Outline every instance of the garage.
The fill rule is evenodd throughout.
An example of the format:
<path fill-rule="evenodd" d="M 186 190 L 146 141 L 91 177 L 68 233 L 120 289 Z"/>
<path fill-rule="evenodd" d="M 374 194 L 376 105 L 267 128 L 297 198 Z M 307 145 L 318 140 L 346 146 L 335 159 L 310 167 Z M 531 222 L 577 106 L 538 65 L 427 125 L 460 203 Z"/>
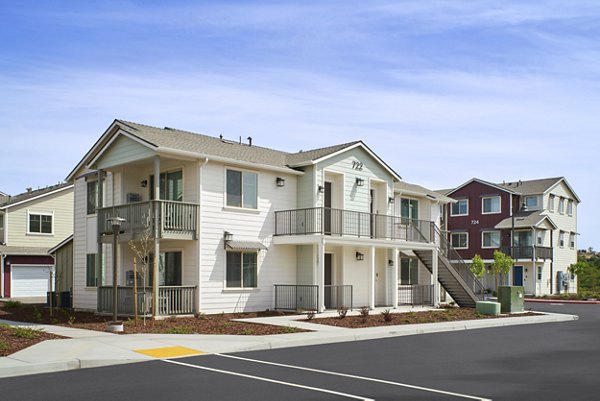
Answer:
<path fill-rule="evenodd" d="M 11 298 L 26 297 L 46 297 L 46 292 L 50 290 L 50 275 L 49 273 L 53 266 L 35 265 L 12 265 L 11 284 Z"/>

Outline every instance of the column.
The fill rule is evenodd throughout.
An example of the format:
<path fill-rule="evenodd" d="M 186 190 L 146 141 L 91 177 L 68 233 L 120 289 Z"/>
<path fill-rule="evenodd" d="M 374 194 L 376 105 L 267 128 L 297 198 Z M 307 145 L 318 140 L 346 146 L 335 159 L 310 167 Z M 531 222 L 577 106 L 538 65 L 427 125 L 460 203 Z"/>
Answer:
<path fill-rule="evenodd" d="M 392 284 L 392 304 L 393 308 L 397 308 L 398 304 L 398 268 L 399 252 L 398 248 L 394 248 L 392 253 L 393 255 L 393 262 L 392 281 L 391 286 Z"/>
<path fill-rule="evenodd" d="M 375 247 L 371 246 L 370 250 L 369 265 L 369 308 L 374 310 L 375 306 L 375 287 L 376 289 L 375 282 Z"/>
<path fill-rule="evenodd" d="M 322 239 L 317 246 L 317 269 L 318 301 L 318 312 L 322 312 L 325 311 L 325 303 L 324 305 L 325 291 L 324 287 L 325 279 L 325 247 Z"/>
<path fill-rule="evenodd" d="M 153 271 L 153 310 L 154 312 L 153 317 L 158 316 L 159 298 L 159 278 L 158 276 L 159 272 L 158 265 L 160 258 L 160 223 L 161 225 L 160 216 L 160 192 L 160 157 L 155 155 L 154 162 L 154 197 L 155 201 L 153 206 L 154 240 L 154 263 L 152 267 Z"/>
<path fill-rule="evenodd" d="M 101 240 L 100 231 L 106 222 L 97 221 L 97 236 L 98 247 L 96 256 L 95 260 L 96 264 L 97 276 L 97 285 L 100 286 L 104 285 L 104 273 L 102 269 L 103 251 L 103 246 Z M 104 173 L 103 170 L 97 170 L 97 190 L 96 197 L 97 195 L 96 204 L 97 208 L 103 207 L 103 177 Z M 99 216 L 98 212 L 95 216 Z"/>
<path fill-rule="evenodd" d="M 432 269 L 433 291 L 433 299 L 432 299 L 434 306 L 438 306 L 440 303 L 440 289 L 438 273 L 438 263 L 439 259 L 438 255 L 439 251 L 438 249 L 432 249 Z"/>

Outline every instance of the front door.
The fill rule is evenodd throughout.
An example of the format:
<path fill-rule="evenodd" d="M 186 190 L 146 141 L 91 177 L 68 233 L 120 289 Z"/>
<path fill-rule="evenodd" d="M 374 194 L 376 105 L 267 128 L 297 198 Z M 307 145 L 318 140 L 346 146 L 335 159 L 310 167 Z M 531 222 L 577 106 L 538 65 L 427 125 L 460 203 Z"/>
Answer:
<path fill-rule="evenodd" d="M 325 309 L 329 309 L 333 308 L 332 302 L 333 298 L 332 294 L 333 290 L 332 283 L 332 254 L 326 252 L 324 261 L 325 263 L 325 275 L 324 279 L 325 291 Z"/>
<path fill-rule="evenodd" d="M 332 221 L 332 213 L 331 209 L 332 205 L 332 183 L 325 181 L 324 200 L 324 233 L 327 235 L 331 235 L 332 224 L 331 219 Z"/>
<path fill-rule="evenodd" d="M 516 286 L 523 286 L 523 266 L 514 266 L 513 269 L 513 285 Z"/>

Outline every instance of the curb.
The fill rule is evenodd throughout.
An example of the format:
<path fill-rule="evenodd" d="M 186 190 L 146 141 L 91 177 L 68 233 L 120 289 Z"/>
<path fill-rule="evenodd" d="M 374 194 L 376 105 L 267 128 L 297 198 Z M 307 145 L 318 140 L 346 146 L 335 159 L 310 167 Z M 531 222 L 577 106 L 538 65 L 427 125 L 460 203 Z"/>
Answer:
<path fill-rule="evenodd" d="M 600 304 L 600 301 L 593 301 L 577 300 L 573 300 L 551 299 L 527 299 L 527 298 L 523 301 L 527 302 L 540 303 L 552 303 L 557 304 L 555 303 L 564 304 Z"/>

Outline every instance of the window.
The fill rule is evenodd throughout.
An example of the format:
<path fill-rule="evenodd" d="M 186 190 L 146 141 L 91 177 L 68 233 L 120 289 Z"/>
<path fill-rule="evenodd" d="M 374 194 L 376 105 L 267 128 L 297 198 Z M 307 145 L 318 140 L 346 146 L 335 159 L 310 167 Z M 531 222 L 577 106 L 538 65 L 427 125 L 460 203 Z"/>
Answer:
<path fill-rule="evenodd" d="M 515 233 L 515 237 L 514 246 L 519 248 L 530 247 L 533 245 L 532 240 L 532 232 L 530 231 L 516 231 Z"/>
<path fill-rule="evenodd" d="M 401 198 L 401 210 L 402 224 L 407 224 L 408 223 L 407 219 L 418 220 L 418 202 L 417 200 Z"/>
<path fill-rule="evenodd" d="M 467 249 L 468 247 L 468 233 L 464 232 L 455 232 L 451 233 L 451 246 L 457 249 Z"/>
<path fill-rule="evenodd" d="M 537 269 L 537 277 L 538 281 L 541 281 L 542 277 L 542 266 L 538 266 Z"/>
<path fill-rule="evenodd" d="M 565 198 L 562 198 L 562 196 L 559 200 L 559 205 L 558 210 L 560 214 L 564 214 L 564 208 Z"/>
<path fill-rule="evenodd" d="M 183 183 L 182 170 L 176 170 L 176 171 L 161 173 L 160 176 L 159 188 L 160 194 L 160 199 L 174 201 L 183 201 Z M 154 175 L 150 175 L 149 195 L 150 199 L 154 200 Z"/>
<path fill-rule="evenodd" d="M 87 254 L 86 265 L 86 287 L 96 287 L 97 285 L 98 273 L 96 267 L 96 254 Z"/>
<path fill-rule="evenodd" d="M 537 244 L 538 246 L 542 246 L 544 242 L 545 233 L 541 231 L 540 230 L 537 234 Z"/>
<path fill-rule="evenodd" d="M 570 216 L 574 215 L 573 214 L 573 202 L 572 200 L 568 200 L 567 205 L 567 214 Z"/>
<path fill-rule="evenodd" d="M 233 252 L 231 251 L 226 253 L 226 287 L 231 288 L 253 288 L 257 287 L 257 252 Z"/>
<path fill-rule="evenodd" d="M 500 246 L 500 232 L 498 231 L 485 231 L 483 232 L 482 233 L 482 248 L 499 248 Z"/>
<path fill-rule="evenodd" d="M 98 202 L 98 181 L 87 181 L 87 214 L 95 214 L 98 207 L 99 207 Z"/>
<path fill-rule="evenodd" d="M 559 245 L 560 247 L 564 247 L 565 239 L 565 233 L 564 231 L 560 231 L 559 236 Z"/>
<path fill-rule="evenodd" d="M 418 284 L 418 260 L 410 258 L 401 258 L 400 263 L 400 285 L 411 285 Z"/>
<path fill-rule="evenodd" d="M 464 216 L 468 215 L 468 199 L 462 199 L 455 202 L 457 203 L 452 204 L 451 212 L 451 216 Z"/>
<path fill-rule="evenodd" d="M 575 247 L 575 233 L 571 232 L 570 234 L 570 238 L 569 245 L 570 243 L 570 248 L 574 249 Z"/>
<path fill-rule="evenodd" d="M 227 206 L 239 207 L 255 209 L 257 208 L 257 175 L 256 173 L 231 170 L 227 170 L 226 184 L 227 196 L 226 202 Z"/>
<path fill-rule="evenodd" d="M 53 232 L 52 222 L 53 218 L 52 214 L 28 213 L 28 233 L 41 234 L 52 234 Z"/>
<path fill-rule="evenodd" d="M 160 254 L 158 269 L 158 286 L 178 286 L 182 285 L 182 253 L 178 251 L 176 252 L 165 252 Z M 152 285 L 153 281 L 153 277 L 154 255 L 150 255 L 148 269 L 148 279 L 149 277 L 148 285 Z"/>
<path fill-rule="evenodd" d="M 549 196 L 548 205 L 548 209 L 550 212 L 554 212 L 555 195 L 551 195 Z"/>
<path fill-rule="evenodd" d="M 526 196 L 525 199 L 525 206 L 532 209 L 537 208 L 538 208 L 538 197 L 536 196 Z"/>
<path fill-rule="evenodd" d="M 501 210 L 500 205 L 500 196 L 496 196 L 492 197 L 485 197 L 482 199 L 483 209 L 482 213 L 487 214 L 500 213 Z"/>

